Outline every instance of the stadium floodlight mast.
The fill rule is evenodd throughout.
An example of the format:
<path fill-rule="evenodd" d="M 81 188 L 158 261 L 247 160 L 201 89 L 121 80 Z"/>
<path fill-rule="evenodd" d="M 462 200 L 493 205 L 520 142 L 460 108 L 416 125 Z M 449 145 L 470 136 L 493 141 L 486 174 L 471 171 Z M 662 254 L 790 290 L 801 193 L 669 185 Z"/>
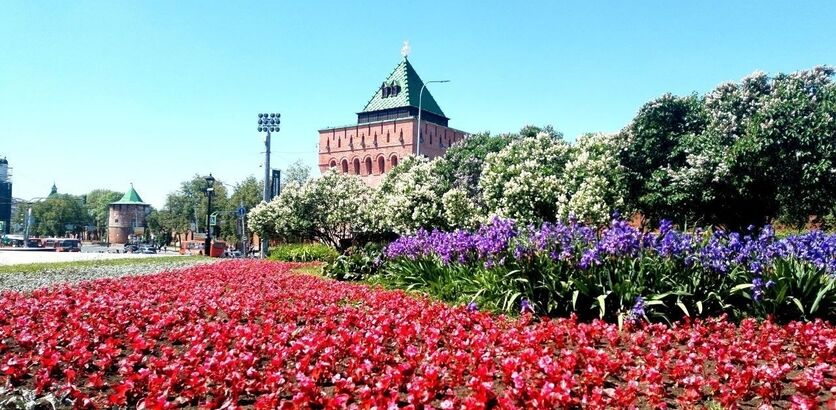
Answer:
<path fill-rule="evenodd" d="M 264 140 L 265 149 L 265 161 L 264 168 L 265 174 L 264 183 L 263 200 L 268 203 L 271 199 L 270 196 L 272 191 L 271 187 L 270 172 L 271 171 L 270 164 L 271 133 L 279 131 L 281 115 L 280 113 L 258 113 L 258 132 L 266 132 Z M 262 258 L 266 258 L 269 244 L 266 234 L 262 232 L 263 237 L 261 239 L 260 254 Z"/>
<path fill-rule="evenodd" d="M 418 134 L 417 138 L 418 140 L 416 146 L 416 156 L 420 156 L 420 146 L 422 141 L 421 136 L 421 131 L 422 127 L 421 123 L 422 101 L 422 95 L 424 90 L 428 84 L 433 83 L 446 83 L 451 81 L 449 80 L 431 80 L 433 81 L 428 81 L 423 84 L 419 93 L 419 98 L 418 129 Z"/>

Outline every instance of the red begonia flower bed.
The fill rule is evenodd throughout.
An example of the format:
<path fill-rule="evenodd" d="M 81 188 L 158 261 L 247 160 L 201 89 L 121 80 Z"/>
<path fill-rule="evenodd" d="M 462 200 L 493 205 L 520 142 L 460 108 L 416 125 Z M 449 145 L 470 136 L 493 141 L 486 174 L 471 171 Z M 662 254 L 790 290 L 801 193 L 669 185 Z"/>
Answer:
<path fill-rule="evenodd" d="M 405 406 L 445 408 L 662 407 L 687 407 L 714 402 L 724 407 L 772 404 L 781 407 L 833 407 L 836 388 L 836 328 L 822 322 L 779 325 L 748 320 L 737 326 L 720 319 L 679 324 L 672 328 L 656 325 L 621 331 L 615 326 L 599 322 L 585 324 L 569 319 L 539 321 L 532 317 L 513 318 L 473 312 L 405 294 L 327 280 L 308 275 L 288 273 L 294 265 L 254 261 L 231 261 L 148 276 L 97 281 L 28 294 L 6 293 L 0 297 L 0 381 L 18 387 L 69 395 L 78 407 L 137 406 L 147 408 L 199 407 L 214 408 L 338 407 Z"/>

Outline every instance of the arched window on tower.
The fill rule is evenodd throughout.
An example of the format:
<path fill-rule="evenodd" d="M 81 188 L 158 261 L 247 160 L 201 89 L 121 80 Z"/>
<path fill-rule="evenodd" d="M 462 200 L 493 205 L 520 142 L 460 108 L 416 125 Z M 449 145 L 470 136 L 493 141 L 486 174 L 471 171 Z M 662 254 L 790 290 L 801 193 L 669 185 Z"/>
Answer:
<path fill-rule="evenodd" d="M 395 155 L 394 154 L 391 158 L 390 163 L 391 163 L 390 168 L 390 170 L 397 166 L 398 164 L 398 157 Z"/>
<path fill-rule="evenodd" d="M 337 148 L 340 148 L 341 146 L 341 138 L 338 137 L 337 142 Z"/>
<path fill-rule="evenodd" d="M 360 175 L 360 160 L 357 158 L 356 157 L 353 161 L 353 174 L 356 175 Z"/>
<path fill-rule="evenodd" d="M 379 156 L 381 157 L 378 157 L 377 164 L 378 168 L 377 170 L 377 174 L 381 174 L 385 172 L 385 159 L 383 156 Z"/>
<path fill-rule="evenodd" d="M 387 130 L 386 138 L 386 142 L 387 144 L 390 143 L 390 134 Z"/>
<path fill-rule="evenodd" d="M 364 175 L 372 175 L 373 172 L 372 167 L 372 159 L 369 157 L 368 156 L 365 160 L 365 166 Z"/>
<path fill-rule="evenodd" d="M 345 159 L 343 159 L 341 164 L 342 172 L 343 173 L 348 173 L 349 169 L 348 161 Z"/>
<path fill-rule="evenodd" d="M 331 160 L 329 164 L 329 168 L 336 168 L 337 166 L 337 164 L 335 160 Z"/>

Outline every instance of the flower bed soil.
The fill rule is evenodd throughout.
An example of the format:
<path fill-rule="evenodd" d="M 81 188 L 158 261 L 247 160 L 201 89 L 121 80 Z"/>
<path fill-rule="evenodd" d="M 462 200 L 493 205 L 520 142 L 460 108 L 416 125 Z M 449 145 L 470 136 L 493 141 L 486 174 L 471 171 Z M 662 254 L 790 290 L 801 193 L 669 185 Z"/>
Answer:
<path fill-rule="evenodd" d="M 0 381 L 15 393 L 34 389 L 37 395 L 54 394 L 62 403 L 79 407 L 137 406 L 141 408 L 216 407 L 240 408 L 312 407 L 317 408 L 421 407 L 425 408 L 686 407 L 715 404 L 724 407 L 756 407 L 766 403 L 778 407 L 836 407 L 836 327 L 823 322 L 777 324 L 747 320 L 737 326 L 720 319 L 678 324 L 672 328 L 654 324 L 623 331 L 603 322 L 579 323 L 571 319 L 542 320 L 529 316 L 514 318 L 474 312 L 396 291 L 388 291 L 288 272 L 297 265 L 257 261 L 230 261 L 147 276 L 100 280 L 28 293 L 4 292 L 0 298 Z"/>

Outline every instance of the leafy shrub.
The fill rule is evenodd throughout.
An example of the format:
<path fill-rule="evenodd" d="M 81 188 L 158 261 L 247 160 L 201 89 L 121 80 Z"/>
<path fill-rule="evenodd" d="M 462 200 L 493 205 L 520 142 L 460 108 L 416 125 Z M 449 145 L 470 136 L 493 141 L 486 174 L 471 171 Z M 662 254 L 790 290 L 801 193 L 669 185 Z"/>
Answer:
<path fill-rule="evenodd" d="M 375 243 L 370 243 L 360 247 L 351 247 L 343 254 L 336 257 L 334 261 L 327 264 L 323 269 L 323 274 L 328 277 L 339 280 L 347 281 L 362 280 L 367 278 L 376 273 L 381 262 L 381 258 L 383 249 L 383 245 Z"/>
<path fill-rule="evenodd" d="M 274 260 L 292 262 L 314 262 L 316 261 L 330 263 L 334 261 L 338 256 L 338 252 L 332 247 L 328 245 L 317 243 L 298 243 L 296 244 L 287 244 L 281 245 L 273 249 L 270 253 L 269 259 Z"/>

